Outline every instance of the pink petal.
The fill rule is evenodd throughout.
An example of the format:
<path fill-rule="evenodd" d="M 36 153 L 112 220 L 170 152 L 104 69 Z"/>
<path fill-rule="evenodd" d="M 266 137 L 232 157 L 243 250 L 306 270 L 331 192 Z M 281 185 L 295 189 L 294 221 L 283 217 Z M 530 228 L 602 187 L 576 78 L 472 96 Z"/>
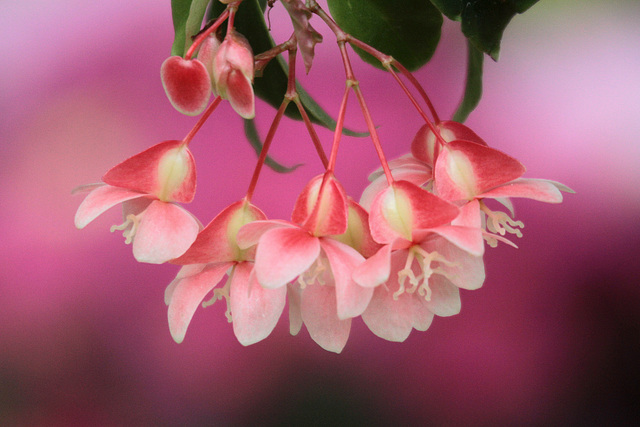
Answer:
<path fill-rule="evenodd" d="M 484 252 L 484 243 L 482 229 L 473 227 L 451 226 L 442 226 L 431 229 L 431 231 L 443 237 L 461 249 L 475 256 L 482 256 Z M 416 239 L 420 241 L 425 239 Z"/>
<path fill-rule="evenodd" d="M 195 162 L 191 153 L 187 147 L 180 148 L 182 141 L 164 141 L 126 160 L 109 170 L 103 177 L 104 182 L 113 186 L 125 188 L 143 193 L 157 195 L 166 189 L 166 182 L 161 182 L 160 169 L 161 161 L 169 156 L 176 156 L 181 164 L 186 169 L 184 178 L 175 188 L 171 187 L 170 194 L 166 195 L 170 200 L 183 203 L 191 202 L 195 196 L 196 178 L 196 171 Z"/>
<path fill-rule="evenodd" d="M 484 198 L 520 197 L 550 203 L 562 203 L 563 197 L 560 191 L 552 181 L 540 179 L 536 179 L 520 178 L 488 191 L 478 196 Z"/>
<path fill-rule="evenodd" d="M 234 261 L 240 261 L 241 251 L 236 242 L 236 237 L 239 229 L 246 224 L 258 220 L 265 220 L 266 216 L 261 210 L 243 199 L 230 205 L 221 212 L 199 233 L 197 238 L 186 253 L 172 262 L 179 265 L 189 264 Z"/>
<path fill-rule="evenodd" d="M 390 341 L 401 342 L 405 340 L 409 335 L 413 326 L 413 318 L 414 306 L 413 295 L 406 293 L 401 294 L 396 301 L 393 298 L 393 291 L 389 291 L 385 286 L 379 286 L 374 290 L 374 294 L 368 307 L 362 315 L 362 319 L 370 330 L 377 336 Z"/>
<path fill-rule="evenodd" d="M 413 315 L 413 328 L 419 331 L 426 331 L 430 326 L 432 322 L 434 317 L 434 313 L 429 309 L 425 303 L 418 298 L 414 297 L 413 300 L 414 304 Z"/>
<path fill-rule="evenodd" d="M 243 250 L 248 248 L 257 244 L 261 236 L 268 231 L 275 228 L 280 228 L 284 227 L 289 228 L 299 228 L 287 221 L 281 220 L 259 220 L 250 223 L 240 228 L 236 237 L 237 244 Z"/>
<path fill-rule="evenodd" d="M 401 167 L 391 170 L 392 177 L 398 181 L 408 181 L 420 187 L 427 185 L 432 180 L 432 170 L 424 164 L 420 164 L 419 166 Z M 387 188 L 388 184 L 385 175 L 381 175 L 368 185 L 363 192 L 359 203 L 366 209 L 370 209 L 374 199 L 377 194 Z"/>
<path fill-rule="evenodd" d="M 451 225 L 470 227 L 481 228 L 482 226 L 479 201 L 477 200 L 472 200 L 460 207 L 460 214 L 452 221 Z"/>
<path fill-rule="evenodd" d="M 328 238 L 321 238 L 320 241 L 321 246 L 328 258 L 332 273 L 334 278 L 335 290 L 337 301 L 337 314 L 340 319 L 352 318 L 360 315 L 366 308 L 373 294 L 373 289 L 359 286 L 352 278 L 352 274 L 356 268 L 365 261 L 364 257 L 354 249 L 344 244 Z"/>
<path fill-rule="evenodd" d="M 451 316 L 459 313 L 461 308 L 461 302 L 459 292 L 459 288 L 453 284 L 443 276 L 434 273 L 429 280 L 429 287 L 431 290 L 431 296 L 429 301 L 424 300 L 424 305 L 434 314 L 440 316 Z M 422 296 L 421 299 L 425 300 Z"/>
<path fill-rule="evenodd" d="M 166 305 L 169 305 L 176 287 L 181 280 L 187 277 L 193 276 L 201 272 L 208 265 L 204 264 L 193 264 L 189 265 L 186 265 L 181 268 L 174 279 L 167 287 L 165 290 L 164 300 Z"/>
<path fill-rule="evenodd" d="M 297 335 L 301 329 L 303 323 L 301 315 L 301 297 L 302 291 L 298 285 L 292 284 L 287 285 L 287 295 L 289 303 L 289 311 L 290 333 L 292 335 Z"/>
<path fill-rule="evenodd" d="M 244 262 L 237 264 L 231 279 L 230 292 L 230 307 L 232 315 L 234 332 L 239 342 L 244 346 L 253 344 L 267 337 L 273 330 L 284 308 L 287 291 L 286 286 L 275 289 L 266 289 L 260 286 L 252 273 L 253 263 Z"/>
<path fill-rule="evenodd" d="M 104 184 L 94 188 L 87 196 L 80 205 L 75 216 L 75 226 L 79 229 L 83 228 L 101 214 L 110 208 L 124 201 L 147 196 L 144 194 L 122 188 L 109 186 Z"/>
<path fill-rule="evenodd" d="M 194 116 L 200 114 L 206 107 L 211 95 L 212 90 L 210 77 L 206 67 L 199 59 L 185 59 L 179 56 L 171 56 L 164 61 L 161 67 L 161 79 L 163 87 L 171 103 L 176 110 L 186 115 Z"/>
<path fill-rule="evenodd" d="M 332 238 L 348 245 L 355 249 L 366 258 L 372 256 L 380 249 L 381 245 L 374 241 L 369 230 L 369 224 L 368 213 L 358 204 L 350 198 L 348 200 L 348 226 L 345 233 L 331 236 Z"/>
<path fill-rule="evenodd" d="M 310 235 L 304 230 L 297 228 L 275 228 L 264 233 L 260 240 L 257 248 L 255 264 L 256 274 L 259 283 L 266 288 L 275 288 L 286 284 L 307 270 L 316 260 L 320 253 L 320 244 L 317 238 Z"/>
<path fill-rule="evenodd" d="M 456 140 L 447 144 L 439 155 L 435 168 L 435 179 L 437 194 L 444 199 L 452 201 L 463 200 L 470 200 L 485 191 L 520 177 L 525 171 L 524 166 L 515 159 L 497 150 L 470 141 Z"/>
<path fill-rule="evenodd" d="M 182 342 L 189 324 L 198 306 L 204 298 L 216 285 L 224 276 L 228 269 L 233 266 L 233 263 L 223 263 L 219 264 L 212 264 L 198 274 L 181 279 L 174 288 L 170 300 L 168 310 L 168 318 L 170 331 L 173 338 L 178 344 Z"/>
<path fill-rule="evenodd" d="M 305 187 L 296 201 L 292 215 L 292 221 L 300 225 L 315 236 L 323 236 L 335 234 L 341 234 L 346 231 L 348 220 L 347 196 L 342 186 L 335 178 L 331 172 L 313 178 Z"/>
<path fill-rule="evenodd" d="M 436 266 L 444 270 L 447 274 L 450 281 L 455 285 L 463 289 L 474 290 L 480 288 L 484 282 L 485 276 L 484 262 L 482 256 L 475 256 L 451 243 L 444 239 L 433 239 L 426 243 L 420 245 L 426 252 L 437 252 L 447 260 L 448 264 L 437 262 Z"/>
<path fill-rule="evenodd" d="M 355 269 L 352 276 L 355 282 L 364 287 L 375 287 L 389 280 L 391 260 L 391 245 L 384 245 L 376 254 L 369 258 Z"/>
<path fill-rule="evenodd" d="M 241 71 L 232 68 L 227 75 L 227 82 L 226 95 L 233 109 L 244 119 L 251 119 L 255 117 L 255 97 L 251 80 L 246 77 Z"/>
<path fill-rule="evenodd" d="M 139 224 L 133 242 L 133 255 L 140 262 L 159 264 L 181 256 L 191 245 L 196 239 L 199 229 L 199 225 L 192 215 L 179 206 L 172 203 L 154 201 L 141 216 Z"/>
<path fill-rule="evenodd" d="M 301 305 L 302 318 L 312 339 L 324 349 L 336 353 L 340 353 L 346 344 L 350 333 L 351 319 L 340 320 L 337 315 L 335 290 L 332 286 L 311 285 L 303 289 Z"/>

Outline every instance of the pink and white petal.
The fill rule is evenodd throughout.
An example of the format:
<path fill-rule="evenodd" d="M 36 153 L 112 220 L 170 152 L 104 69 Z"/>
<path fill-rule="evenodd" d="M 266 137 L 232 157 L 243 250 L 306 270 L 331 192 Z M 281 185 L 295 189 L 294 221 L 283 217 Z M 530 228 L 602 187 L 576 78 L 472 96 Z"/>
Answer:
<path fill-rule="evenodd" d="M 480 198 L 494 198 L 513 197 L 526 198 L 549 203 L 562 203 L 563 197 L 560 191 L 553 182 L 541 179 L 520 178 L 490 190 L 478 196 Z"/>
<path fill-rule="evenodd" d="M 431 290 L 431 296 L 429 301 L 424 300 L 424 297 L 416 296 L 418 298 L 422 299 L 425 306 L 434 314 L 438 316 L 451 316 L 459 313 L 461 308 L 461 304 L 459 288 L 443 276 L 438 274 L 433 274 L 429 280 L 429 287 Z"/>
<path fill-rule="evenodd" d="M 398 167 L 391 170 L 392 177 L 397 181 L 408 181 L 420 187 L 424 186 L 433 178 L 432 171 L 427 165 L 422 163 L 409 166 Z M 377 194 L 389 186 L 384 174 L 376 177 L 364 190 L 359 203 L 367 210 L 371 210 L 371 205 Z"/>
<path fill-rule="evenodd" d="M 123 188 L 115 187 L 108 185 L 102 185 L 93 189 L 87 196 L 80 205 L 75 216 L 75 225 L 78 229 L 82 229 L 91 222 L 98 216 L 110 208 L 125 201 L 133 199 L 148 196 L 145 194 Z"/>
<path fill-rule="evenodd" d="M 305 229 L 315 236 L 325 236 L 335 234 L 341 234 L 346 231 L 348 223 L 348 209 L 346 192 L 342 186 L 332 173 L 326 173 L 320 180 L 318 176 L 312 180 L 313 185 L 307 185 L 299 198 L 302 202 L 296 202 L 296 208 L 293 213 L 292 220 L 300 224 Z"/>
<path fill-rule="evenodd" d="M 481 228 L 457 226 L 442 226 L 431 229 L 431 231 L 443 237 L 461 249 L 475 256 L 482 256 L 484 253 L 484 242 Z"/>
<path fill-rule="evenodd" d="M 197 238 L 186 253 L 171 262 L 180 265 L 198 263 L 211 263 L 238 260 L 241 250 L 237 245 L 236 238 L 239 229 L 246 224 L 258 220 L 265 220 L 266 216 L 261 210 L 243 199 L 230 205 L 221 212 L 199 233 Z"/>
<path fill-rule="evenodd" d="M 325 350 L 337 353 L 340 353 L 346 344 L 350 333 L 351 319 L 340 320 L 337 315 L 335 291 L 333 287 L 329 286 L 313 285 L 309 285 L 303 290 L 301 301 L 301 308 L 302 318 L 312 339 Z"/>
<path fill-rule="evenodd" d="M 501 204 L 505 207 L 507 208 L 511 215 L 513 218 L 515 214 L 513 202 L 508 198 L 504 197 L 506 198 L 494 198 L 497 202 Z"/>
<path fill-rule="evenodd" d="M 186 147 L 179 149 L 183 141 L 171 140 L 157 144 L 146 150 L 133 156 L 112 168 L 103 177 L 103 181 L 110 185 L 150 194 L 156 194 L 165 183 L 160 183 L 160 164 L 165 156 L 173 154 L 176 150 L 180 150 L 180 158 L 186 169 L 185 176 L 180 184 L 171 194 L 171 200 L 184 203 L 191 202 L 195 194 L 196 176 L 195 162 L 191 153 Z"/>
<path fill-rule="evenodd" d="M 434 312 L 430 311 L 424 302 L 425 300 L 415 297 L 413 299 L 414 304 L 413 319 L 413 328 L 419 331 L 425 331 L 429 328 L 432 323 L 434 316 Z"/>
<path fill-rule="evenodd" d="M 451 226 L 452 225 L 478 228 L 482 228 L 480 211 L 480 206 L 479 201 L 474 199 L 466 203 L 460 207 L 460 214 L 451 222 Z"/>
<path fill-rule="evenodd" d="M 374 241 L 369 230 L 369 226 L 368 213 L 356 202 L 349 198 L 348 201 L 348 226 L 345 233 L 331 236 L 334 239 L 348 245 L 355 249 L 366 258 L 372 256 L 380 249 L 381 245 Z"/>
<path fill-rule="evenodd" d="M 176 276 L 168 286 L 165 290 L 164 300 L 166 305 L 170 305 L 169 304 L 172 298 L 173 293 L 178 283 L 183 279 L 197 274 L 201 272 L 207 265 L 205 264 L 190 264 L 182 267 L 178 272 Z"/>
<path fill-rule="evenodd" d="M 233 69 L 227 74 L 226 91 L 226 95 L 233 109 L 244 119 L 251 119 L 255 117 L 255 97 L 252 85 L 250 79 L 245 76 L 240 70 Z"/>
<path fill-rule="evenodd" d="M 414 307 L 413 295 L 406 293 L 401 294 L 396 301 L 393 297 L 393 292 L 398 288 L 397 280 L 389 280 L 395 283 L 392 290 L 388 290 L 386 286 L 379 286 L 374 290 L 374 294 L 366 310 L 362 315 L 362 319 L 370 330 L 379 337 L 390 341 L 399 342 L 403 342 L 409 335 L 413 327 Z M 397 270 L 394 272 L 397 278 Z"/>
<path fill-rule="evenodd" d="M 287 290 L 287 296 L 289 303 L 289 311 L 290 333 L 292 335 L 297 335 L 301 329 L 303 323 L 301 315 L 301 301 L 302 289 L 296 284 L 290 284 L 286 286 Z"/>
<path fill-rule="evenodd" d="M 307 231 L 300 228 L 279 227 L 269 230 L 262 235 L 257 247 L 255 265 L 256 275 L 259 283 L 266 288 L 275 288 L 285 285 L 307 270 L 316 260 L 320 253 L 320 246 L 319 239 L 310 235 Z"/>
<path fill-rule="evenodd" d="M 443 121 L 438 125 L 441 129 L 441 134 L 446 141 L 449 142 L 455 140 L 464 140 L 473 142 L 482 145 L 487 146 L 487 143 L 481 138 L 472 130 L 463 124 L 458 122 L 452 121 Z"/>
<path fill-rule="evenodd" d="M 524 166 L 517 160 L 495 149 L 469 141 L 455 140 L 446 145 L 440 154 L 436 163 L 435 170 L 436 189 L 438 194 L 446 200 L 454 201 L 471 199 L 487 190 L 518 178 L 525 172 Z"/>
<path fill-rule="evenodd" d="M 230 294 L 230 307 L 232 315 L 233 329 L 237 339 L 243 345 L 247 346 L 260 341 L 265 338 L 273 331 L 284 308 L 285 304 L 287 291 L 286 286 L 275 289 L 266 289 L 259 285 L 252 272 L 254 264 L 247 262 L 243 262 L 236 265 L 231 277 Z"/>
<path fill-rule="evenodd" d="M 334 279 L 338 318 L 343 319 L 357 317 L 363 313 L 372 297 L 373 289 L 369 287 L 363 287 L 359 285 L 352 279 L 352 275 L 355 269 L 365 261 L 364 257 L 354 249 L 340 242 L 327 238 L 321 238 L 320 241 L 321 246 L 327 256 Z"/>
<path fill-rule="evenodd" d="M 298 228 L 297 226 L 287 221 L 281 220 L 258 220 L 245 225 L 238 232 L 236 239 L 238 245 L 242 250 L 247 249 L 252 246 L 256 245 L 263 234 L 272 229 L 285 227 L 288 228 Z"/>
<path fill-rule="evenodd" d="M 352 275 L 354 281 L 359 285 L 363 287 L 375 287 L 389 280 L 391 268 L 391 257 L 392 245 L 384 245 L 377 253 L 355 268 Z"/>
<path fill-rule="evenodd" d="M 191 214 L 176 204 L 158 201 L 153 201 L 140 217 L 140 221 L 133 242 L 133 254 L 137 261 L 147 263 L 160 264 L 179 257 L 187 251 L 198 235 L 200 224 Z"/>
<path fill-rule="evenodd" d="M 88 193 L 92 191 L 97 188 L 106 185 L 102 182 L 98 182 L 100 183 L 96 183 L 81 185 L 75 188 L 71 191 L 71 194 L 74 195 L 80 193 Z"/>
<path fill-rule="evenodd" d="M 449 263 L 436 262 L 437 267 L 443 270 L 447 273 L 449 280 L 455 285 L 463 289 L 474 290 L 480 288 L 484 282 L 485 276 L 484 262 L 482 256 L 475 256 L 451 243 L 444 239 L 435 239 L 420 245 L 426 252 L 437 252 L 446 259 Z"/>
<path fill-rule="evenodd" d="M 211 264 L 199 274 L 180 279 L 173 290 L 170 300 L 168 310 L 168 319 L 170 331 L 173 338 L 178 344 L 182 342 L 189 324 L 197 308 L 205 297 L 218 283 L 225 275 L 233 263 L 223 263 L 219 264 Z"/>

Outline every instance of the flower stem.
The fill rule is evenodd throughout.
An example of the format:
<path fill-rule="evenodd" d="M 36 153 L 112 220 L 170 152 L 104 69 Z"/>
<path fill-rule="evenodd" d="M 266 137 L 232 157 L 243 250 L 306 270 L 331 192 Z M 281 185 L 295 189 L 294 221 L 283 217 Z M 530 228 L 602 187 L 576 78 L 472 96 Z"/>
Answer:
<path fill-rule="evenodd" d="M 220 103 L 222 99 L 220 96 L 217 96 L 212 103 L 211 103 L 200 117 L 194 126 L 185 137 L 182 141 L 182 146 L 187 146 L 209 117 L 217 107 Z"/>
<path fill-rule="evenodd" d="M 225 10 L 216 20 L 212 25 L 205 30 L 199 33 L 194 40 L 192 44 L 185 55 L 184 58 L 188 60 L 192 57 L 198 48 L 206 38 L 220 27 L 224 21 L 228 18 L 230 13 L 231 5 L 229 5 Z"/>

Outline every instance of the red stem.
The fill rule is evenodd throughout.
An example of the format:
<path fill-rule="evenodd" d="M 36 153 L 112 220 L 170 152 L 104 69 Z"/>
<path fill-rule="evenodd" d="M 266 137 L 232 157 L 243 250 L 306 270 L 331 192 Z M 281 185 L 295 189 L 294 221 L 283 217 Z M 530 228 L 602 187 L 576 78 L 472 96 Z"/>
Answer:
<path fill-rule="evenodd" d="M 223 22 L 227 19 L 230 13 L 231 5 L 229 5 L 225 10 L 209 28 L 199 34 L 195 39 L 185 55 L 185 59 L 189 60 L 193 56 L 195 52 L 205 39 L 211 34 L 218 29 Z"/>
<path fill-rule="evenodd" d="M 222 99 L 220 96 L 217 96 L 211 104 L 207 108 L 198 120 L 194 126 L 185 137 L 182 141 L 182 145 L 188 145 L 196 134 L 220 103 Z"/>

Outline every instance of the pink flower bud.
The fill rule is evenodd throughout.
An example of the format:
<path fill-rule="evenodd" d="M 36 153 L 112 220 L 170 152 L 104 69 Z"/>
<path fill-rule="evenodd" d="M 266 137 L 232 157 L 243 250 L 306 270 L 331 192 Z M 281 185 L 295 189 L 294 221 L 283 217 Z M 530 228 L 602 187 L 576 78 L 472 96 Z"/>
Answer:
<path fill-rule="evenodd" d="M 221 43 L 216 36 L 212 34 L 202 43 L 199 49 L 198 54 L 198 58 L 205 66 L 209 74 L 211 82 L 213 95 L 217 96 L 218 92 L 216 88 L 215 78 L 214 80 L 213 66 L 214 60 L 220 47 Z"/>
<path fill-rule="evenodd" d="M 228 99 L 231 105 L 238 114 L 247 120 L 255 117 L 255 98 L 252 85 L 254 74 L 254 59 L 252 50 L 246 38 L 233 30 L 225 39 L 218 50 L 213 63 L 213 77 L 216 89 L 222 98 Z"/>
<path fill-rule="evenodd" d="M 161 66 L 161 80 L 166 93 L 172 105 L 180 112 L 186 115 L 194 116 L 203 112 L 207 105 L 211 95 L 211 82 L 208 71 L 203 63 L 197 59 L 187 60 L 179 56 L 173 56 L 166 59 Z"/>

